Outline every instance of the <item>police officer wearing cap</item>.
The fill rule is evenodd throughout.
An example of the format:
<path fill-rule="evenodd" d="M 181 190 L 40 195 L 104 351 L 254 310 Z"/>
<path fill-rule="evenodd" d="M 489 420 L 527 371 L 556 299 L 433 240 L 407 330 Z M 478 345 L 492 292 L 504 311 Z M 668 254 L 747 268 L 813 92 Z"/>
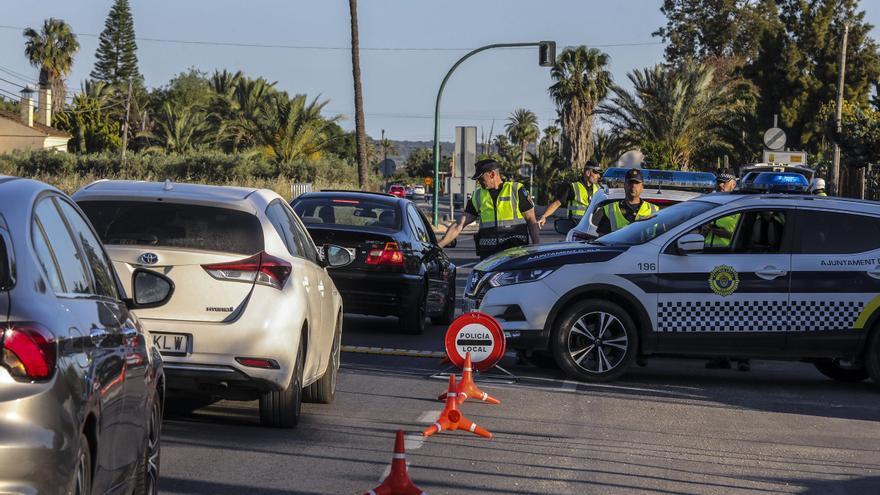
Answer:
<path fill-rule="evenodd" d="M 593 220 L 597 225 L 597 234 L 603 235 L 617 230 L 635 221 L 648 218 L 659 212 L 659 207 L 640 198 L 644 188 L 642 171 L 638 169 L 629 169 L 625 175 L 625 182 L 624 186 L 625 198 L 607 205 L 597 211 L 594 215 Z"/>
<path fill-rule="evenodd" d="M 729 247 L 731 241 L 737 224 L 740 217 L 739 213 L 720 218 L 705 226 L 705 230 L 703 234 L 705 237 L 705 244 L 707 247 L 720 248 L 725 248 Z M 730 170 L 725 170 L 716 175 L 716 192 L 728 193 L 734 190 L 736 186 L 736 177 Z"/>
<path fill-rule="evenodd" d="M 826 186 L 825 180 L 821 178 L 813 178 L 810 185 L 810 190 L 811 194 L 819 196 L 828 196 L 825 190 Z"/>
<path fill-rule="evenodd" d="M 466 226 L 475 221 L 479 221 L 479 229 L 475 238 L 477 255 L 484 258 L 507 248 L 529 244 L 529 239 L 534 244 L 539 243 L 539 230 L 533 204 L 522 184 L 502 179 L 499 164 L 490 158 L 475 163 L 475 173 L 472 179 L 478 181 L 481 187 L 474 192 L 458 222 L 450 227 L 438 246 L 442 248 L 453 242 Z"/>
<path fill-rule="evenodd" d="M 538 227 L 542 229 L 546 221 L 563 204 L 567 204 L 568 217 L 576 223 L 584 216 L 594 195 L 599 189 L 599 183 L 601 179 L 601 168 L 596 162 L 589 160 L 584 169 L 581 181 L 562 184 L 557 191 L 555 198 L 538 220 Z"/>

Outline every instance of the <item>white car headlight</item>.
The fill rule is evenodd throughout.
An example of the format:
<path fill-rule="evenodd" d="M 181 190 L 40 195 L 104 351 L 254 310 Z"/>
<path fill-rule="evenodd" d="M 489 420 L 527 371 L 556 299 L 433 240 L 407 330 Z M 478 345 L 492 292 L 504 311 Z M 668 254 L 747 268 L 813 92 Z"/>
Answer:
<path fill-rule="evenodd" d="M 538 269 L 531 269 L 499 272 L 491 275 L 488 281 L 490 287 L 498 287 L 521 283 L 534 282 L 543 279 L 555 270 L 555 268 L 542 268 Z"/>

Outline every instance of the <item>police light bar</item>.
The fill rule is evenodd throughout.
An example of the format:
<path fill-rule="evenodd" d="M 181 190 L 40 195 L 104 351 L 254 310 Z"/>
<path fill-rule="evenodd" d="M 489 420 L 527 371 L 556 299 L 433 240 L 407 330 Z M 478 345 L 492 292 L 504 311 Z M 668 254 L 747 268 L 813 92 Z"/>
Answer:
<path fill-rule="evenodd" d="M 809 182 L 802 174 L 790 172 L 750 172 L 740 181 L 739 190 L 743 192 L 774 193 L 786 193 L 803 194 L 808 192 Z"/>
<path fill-rule="evenodd" d="M 708 172 L 695 172 L 662 170 L 642 169 L 645 187 L 650 187 L 689 190 L 709 191 L 714 190 L 716 183 L 716 175 Z M 603 175 L 603 181 L 611 187 L 623 187 L 626 172 L 630 169 L 624 168 L 608 168 Z"/>

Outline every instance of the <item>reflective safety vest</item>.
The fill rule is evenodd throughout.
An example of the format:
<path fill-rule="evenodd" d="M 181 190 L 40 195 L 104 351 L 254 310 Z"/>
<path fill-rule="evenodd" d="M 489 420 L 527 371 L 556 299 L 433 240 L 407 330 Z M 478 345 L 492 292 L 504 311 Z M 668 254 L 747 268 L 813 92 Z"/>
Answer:
<path fill-rule="evenodd" d="M 827 192 L 826 194 L 823 190 L 823 192 L 820 192 L 815 195 L 819 196 L 827 196 Z"/>
<path fill-rule="evenodd" d="M 598 184 L 591 184 L 589 189 L 580 181 L 570 183 L 574 193 L 570 198 L 568 206 L 568 216 L 572 219 L 579 220 L 586 212 L 593 195 L 597 192 L 599 188 Z"/>
<path fill-rule="evenodd" d="M 626 200 L 621 200 L 612 203 L 603 207 L 605 215 L 609 218 L 612 232 L 617 230 L 630 224 L 624 215 L 620 206 L 621 202 Z M 639 220 L 651 217 L 659 211 L 659 207 L 644 200 L 635 216 L 635 220 Z"/>
<path fill-rule="evenodd" d="M 717 219 L 711 224 L 714 228 L 723 230 L 731 234 L 727 237 L 718 235 L 714 232 L 709 232 L 705 241 L 705 245 L 711 247 L 729 247 L 733 236 L 734 231 L 740 218 L 740 214 L 734 214 Z"/>
<path fill-rule="evenodd" d="M 528 244 L 529 238 L 527 223 L 519 209 L 519 194 L 523 185 L 516 182 L 503 182 L 499 193 L 494 201 L 489 190 L 480 188 L 475 191 L 471 198 L 472 204 L 479 216 L 479 230 L 475 238 L 476 242 L 477 254 L 482 256 L 503 250 L 509 247 Z"/>

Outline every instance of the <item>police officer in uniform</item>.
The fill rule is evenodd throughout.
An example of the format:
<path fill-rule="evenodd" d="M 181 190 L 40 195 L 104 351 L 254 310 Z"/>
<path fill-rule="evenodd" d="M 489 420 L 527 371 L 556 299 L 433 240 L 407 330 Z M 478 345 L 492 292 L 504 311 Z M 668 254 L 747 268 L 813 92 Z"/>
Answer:
<path fill-rule="evenodd" d="M 825 180 L 821 178 L 814 178 L 811 182 L 810 188 L 811 194 L 819 196 L 828 196 L 825 190 L 826 186 Z"/>
<path fill-rule="evenodd" d="M 725 248 L 729 247 L 732 237 L 740 216 L 738 213 L 720 218 L 711 223 L 706 226 L 706 231 L 703 233 L 706 239 L 705 244 L 707 247 L 718 248 Z M 716 192 L 732 192 L 736 186 L 736 177 L 730 170 L 725 170 L 716 175 Z"/>
<path fill-rule="evenodd" d="M 456 224 L 452 225 L 439 243 L 441 248 L 446 246 L 454 240 L 466 226 L 475 221 L 479 221 L 479 230 L 475 238 L 477 254 L 481 259 L 511 247 L 526 245 L 539 243 L 539 230 L 533 204 L 522 184 L 502 179 L 499 165 L 495 160 L 487 159 L 475 163 L 475 173 L 472 179 L 479 181 L 481 188 L 476 190 L 467 204 L 464 213 Z"/>
<path fill-rule="evenodd" d="M 589 160 L 584 168 L 582 180 L 570 183 L 562 184 L 557 191 L 555 198 L 538 220 L 538 227 L 542 229 L 546 221 L 557 209 L 566 203 L 568 210 L 568 217 L 577 224 L 585 213 L 594 195 L 599 189 L 599 183 L 601 179 L 601 169 L 596 162 Z"/>
<path fill-rule="evenodd" d="M 648 218 L 659 212 L 659 207 L 640 198 L 644 188 L 642 171 L 638 169 L 629 169 L 625 175 L 625 198 L 607 205 L 600 209 L 594 214 L 593 221 L 597 226 L 597 232 L 600 236 L 617 230 L 635 221 Z"/>

